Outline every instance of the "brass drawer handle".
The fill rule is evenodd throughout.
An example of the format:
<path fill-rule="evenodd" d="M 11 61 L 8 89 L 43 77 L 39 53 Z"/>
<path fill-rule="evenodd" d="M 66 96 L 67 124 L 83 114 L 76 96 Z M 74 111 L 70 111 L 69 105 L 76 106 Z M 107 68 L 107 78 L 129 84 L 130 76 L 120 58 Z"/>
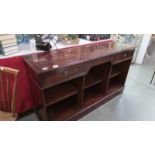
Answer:
<path fill-rule="evenodd" d="M 127 57 L 127 53 L 124 53 L 124 57 Z"/>
<path fill-rule="evenodd" d="M 65 76 L 68 76 L 69 71 L 66 71 L 64 72 Z"/>

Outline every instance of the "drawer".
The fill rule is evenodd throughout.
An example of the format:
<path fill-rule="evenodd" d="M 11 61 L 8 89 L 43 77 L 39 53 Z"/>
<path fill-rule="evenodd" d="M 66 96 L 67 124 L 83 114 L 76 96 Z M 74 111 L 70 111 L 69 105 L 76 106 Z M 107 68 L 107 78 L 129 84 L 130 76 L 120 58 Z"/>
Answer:
<path fill-rule="evenodd" d="M 127 51 L 113 55 L 114 57 L 114 63 L 116 63 L 120 61 L 122 61 L 129 58 L 132 58 L 133 54 L 133 51 Z"/>
<path fill-rule="evenodd" d="M 39 78 L 39 85 L 42 89 L 50 87 L 62 82 L 64 82 L 80 76 L 84 74 L 84 67 L 81 63 L 80 65 L 76 65 L 70 66 L 63 68 L 56 69 L 50 72 L 45 73 L 40 75 Z"/>

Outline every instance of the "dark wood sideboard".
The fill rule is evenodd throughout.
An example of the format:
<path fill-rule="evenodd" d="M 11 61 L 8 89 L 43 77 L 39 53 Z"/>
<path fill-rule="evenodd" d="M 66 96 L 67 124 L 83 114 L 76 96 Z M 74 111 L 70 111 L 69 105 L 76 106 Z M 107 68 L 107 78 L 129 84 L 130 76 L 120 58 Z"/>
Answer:
<path fill-rule="evenodd" d="M 42 120 L 76 120 L 80 118 L 104 103 L 121 93 L 122 93 L 134 51 L 134 47 L 120 46 L 112 42 L 108 42 L 106 43 L 99 43 L 79 46 L 70 48 L 53 50 L 50 52 L 41 52 L 25 56 L 24 55 L 24 60 L 27 66 L 29 76 L 31 84 L 32 91 L 34 103 L 34 107 L 38 116 Z"/>

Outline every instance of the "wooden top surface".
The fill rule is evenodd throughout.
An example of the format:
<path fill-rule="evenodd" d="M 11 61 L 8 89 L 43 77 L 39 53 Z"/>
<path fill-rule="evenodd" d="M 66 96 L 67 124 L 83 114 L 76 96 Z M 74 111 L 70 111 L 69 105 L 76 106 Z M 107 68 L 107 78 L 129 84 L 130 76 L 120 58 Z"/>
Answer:
<path fill-rule="evenodd" d="M 39 52 L 32 54 L 24 56 L 23 57 L 26 63 L 37 73 L 41 73 L 49 71 L 55 69 L 60 68 L 71 65 L 80 63 L 86 61 L 87 61 L 101 57 L 103 57 L 111 54 L 118 53 L 125 51 L 130 51 L 134 49 L 135 48 L 130 46 L 124 45 L 116 44 L 113 42 L 99 42 L 101 43 L 96 43 L 83 45 L 69 48 L 62 49 L 52 50 L 49 52 Z"/>

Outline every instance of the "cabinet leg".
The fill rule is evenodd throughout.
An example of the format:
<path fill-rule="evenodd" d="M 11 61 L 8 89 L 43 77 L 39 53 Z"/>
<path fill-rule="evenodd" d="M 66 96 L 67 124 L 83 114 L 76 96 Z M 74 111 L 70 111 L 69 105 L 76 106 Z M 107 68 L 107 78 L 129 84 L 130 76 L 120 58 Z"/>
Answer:
<path fill-rule="evenodd" d="M 40 94 L 42 94 L 43 108 L 43 120 L 48 121 L 48 117 L 46 105 L 44 94 L 44 91 L 42 91 L 42 93 Z"/>

